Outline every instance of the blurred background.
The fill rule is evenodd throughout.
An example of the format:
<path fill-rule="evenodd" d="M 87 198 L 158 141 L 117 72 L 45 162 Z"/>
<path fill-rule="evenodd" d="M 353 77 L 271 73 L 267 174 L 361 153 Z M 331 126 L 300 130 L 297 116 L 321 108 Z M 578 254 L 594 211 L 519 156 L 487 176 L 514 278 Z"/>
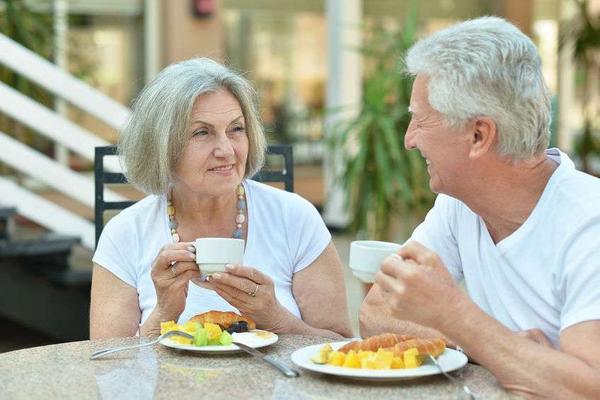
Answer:
<path fill-rule="evenodd" d="M 552 144 L 567 152 L 587 173 L 600 175 L 600 0 L 224 0 L 0 0 L 0 322 L 0 351 L 57 342 L 86 339 L 92 252 L 94 247 L 94 197 L 93 164 L 94 147 L 117 142 L 119 129 L 128 117 L 130 104 L 142 87 L 166 65 L 197 56 L 213 57 L 244 73 L 257 87 L 262 103 L 262 117 L 270 142 L 292 144 L 294 153 L 295 191 L 316 205 L 333 234 L 343 260 L 346 264 L 349 241 L 359 236 L 402 242 L 433 203 L 424 163 L 416 153 L 407 153 L 401 146 L 408 119 L 406 111 L 412 82 L 400 73 L 400 57 L 415 40 L 458 21 L 485 15 L 500 15 L 517 25 L 538 47 L 553 104 Z M 363 297 L 363 286 L 347 271 L 346 281 L 351 317 L 357 334 L 357 310 Z M 111 188 L 106 198 L 135 200 L 143 195 L 131 188 Z M 116 162 L 105 167 L 118 169 Z"/>

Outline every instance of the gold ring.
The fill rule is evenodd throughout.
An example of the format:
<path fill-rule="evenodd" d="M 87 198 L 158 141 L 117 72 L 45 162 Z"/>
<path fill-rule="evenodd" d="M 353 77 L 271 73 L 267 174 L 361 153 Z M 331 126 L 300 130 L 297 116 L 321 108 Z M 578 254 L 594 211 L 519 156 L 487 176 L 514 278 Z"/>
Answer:
<path fill-rule="evenodd" d="M 250 296 L 253 297 L 255 297 L 259 288 L 259 286 L 257 283 L 256 286 L 254 290 L 254 291 L 246 293 Z"/>

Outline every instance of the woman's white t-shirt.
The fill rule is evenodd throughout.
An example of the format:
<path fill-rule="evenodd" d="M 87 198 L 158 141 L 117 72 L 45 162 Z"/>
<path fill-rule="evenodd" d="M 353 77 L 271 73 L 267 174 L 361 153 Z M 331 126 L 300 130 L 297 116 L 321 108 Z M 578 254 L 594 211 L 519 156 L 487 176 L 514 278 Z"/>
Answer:
<path fill-rule="evenodd" d="M 277 300 L 294 315 L 301 319 L 301 314 L 292 292 L 293 275 L 313 263 L 324 250 L 331 240 L 331 236 L 315 207 L 297 194 L 287 192 L 250 180 L 245 180 L 248 221 L 248 233 L 242 265 L 255 268 L 269 276 L 273 280 Z M 137 290 L 141 315 L 141 326 L 157 304 L 156 292 L 150 274 L 152 264 L 162 247 L 172 242 L 166 210 L 166 196 L 150 195 L 121 212 L 107 223 L 103 231 L 93 258 L 93 262 L 107 269 L 124 282 Z M 214 291 L 202 288 L 190 282 L 184 311 L 178 320 L 183 323 L 196 314 L 211 310 L 236 311 L 234 307 L 228 303 Z"/>

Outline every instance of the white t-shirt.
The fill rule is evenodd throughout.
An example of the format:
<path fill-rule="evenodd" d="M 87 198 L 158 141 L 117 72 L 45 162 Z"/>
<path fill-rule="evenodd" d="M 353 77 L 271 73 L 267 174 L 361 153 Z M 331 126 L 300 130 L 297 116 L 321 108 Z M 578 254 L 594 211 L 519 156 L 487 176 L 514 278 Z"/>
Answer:
<path fill-rule="evenodd" d="M 314 206 L 300 196 L 247 179 L 243 184 L 246 190 L 248 221 L 248 232 L 243 261 L 243 265 L 255 268 L 269 276 L 274 283 L 277 300 L 294 315 L 301 319 L 300 311 L 292 293 L 292 279 L 294 274 L 313 263 L 324 250 L 331 240 L 331 236 Z M 157 301 L 156 292 L 150 274 L 152 263 L 163 246 L 172 242 L 167 217 L 165 196 L 150 195 L 121 212 L 107 223 L 103 231 L 92 261 L 104 267 L 138 292 L 140 309 L 142 313 L 140 326 L 154 309 Z M 183 323 L 196 314 L 211 310 L 237 311 L 215 292 L 190 283 L 184 312 L 178 320 Z"/>
<path fill-rule="evenodd" d="M 411 237 L 437 253 L 456 280 L 464 280 L 468 293 L 479 307 L 513 331 L 540 328 L 553 343 L 557 344 L 561 330 L 580 322 L 600 319 L 600 179 L 575 170 L 573 163 L 568 156 L 557 149 L 548 149 L 547 156 L 560 164 L 554 172 L 536 206 L 523 225 L 509 236 L 495 245 L 483 220 L 460 201 L 445 195 L 439 195 L 423 223 L 418 226 Z"/>

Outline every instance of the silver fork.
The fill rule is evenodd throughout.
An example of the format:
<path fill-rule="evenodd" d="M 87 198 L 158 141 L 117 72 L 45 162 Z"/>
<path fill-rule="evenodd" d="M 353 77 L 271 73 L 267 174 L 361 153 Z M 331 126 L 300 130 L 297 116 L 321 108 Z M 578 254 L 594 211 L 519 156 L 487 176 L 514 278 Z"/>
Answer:
<path fill-rule="evenodd" d="M 472 400 L 476 400 L 477 398 L 474 393 L 470 390 L 468 386 L 464 384 L 457 379 L 451 375 L 444 371 L 440 364 L 438 363 L 437 359 L 430 354 L 427 354 L 429 358 L 436 366 L 440 372 L 454 384 L 461 388 L 468 398 Z"/>
<path fill-rule="evenodd" d="M 160 336 L 154 340 L 145 343 L 125 346 L 119 347 L 109 348 L 97 351 L 92 354 L 90 358 L 92 360 L 102 357 L 106 355 L 125 350 L 133 349 L 153 345 L 157 343 L 163 339 L 173 336 L 180 336 L 186 338 L 193 339 L 193 335 L 191 335 L 185 332 L 174 330 L 172 330 Z"/>

